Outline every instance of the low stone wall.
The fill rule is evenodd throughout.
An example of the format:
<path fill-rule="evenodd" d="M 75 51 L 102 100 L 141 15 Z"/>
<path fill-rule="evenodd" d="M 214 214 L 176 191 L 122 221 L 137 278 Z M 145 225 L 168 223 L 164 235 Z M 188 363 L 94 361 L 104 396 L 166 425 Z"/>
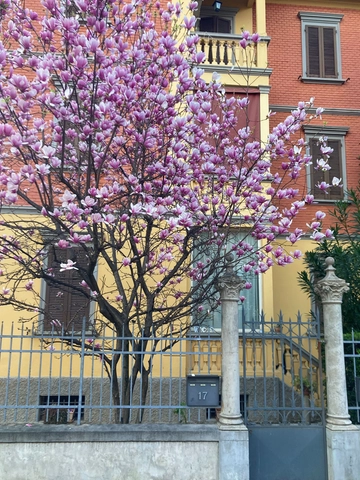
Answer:
<path fill-rule="evenodd" d="M 0 480 L 96 480 L 214 480 L 218 479 L 219 429 L 214 425 L 119 425 L 97 426 L 83 425 L 79 426 L 69 425 L 36 425 L 31 427 L 6 425 L 1 428 L 0 435 Z"/>

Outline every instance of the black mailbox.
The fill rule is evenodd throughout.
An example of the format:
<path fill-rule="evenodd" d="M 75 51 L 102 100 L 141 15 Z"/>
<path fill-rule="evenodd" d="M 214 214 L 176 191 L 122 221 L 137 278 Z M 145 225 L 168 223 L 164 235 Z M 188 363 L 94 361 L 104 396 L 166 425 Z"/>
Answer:
<path fill-rule="evenodd" d="M 213 375 L 187 375 L 187 390 L 186 392 L 187 406 L 194 407 L 219 407 L 219 376 Z"/>

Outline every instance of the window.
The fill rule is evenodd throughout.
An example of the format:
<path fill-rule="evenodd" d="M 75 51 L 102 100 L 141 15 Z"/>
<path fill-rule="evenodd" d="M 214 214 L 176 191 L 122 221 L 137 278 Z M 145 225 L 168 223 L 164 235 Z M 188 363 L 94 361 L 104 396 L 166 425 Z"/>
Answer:
<path fill-rule="evenodd" d="M 198 23 L 198 28 L 200 32 L 217 33 L 229 34 L 233 33 L 233 29 L 234 19 L 237 12 L 238 12 L 238 8 L 230 8 L 222 7 L 220 12 L 215 12 L 213 8 L 206 6 L 202 6 L 200 12 L 200 17 Z"/>
<path fill-rule="evenodd" d="M 78 168 L 82 163 L 83 156 L 79 144 L 79 128 L 77 124 L 69 120 L 62 120 L 54 118 L 55 128 L 53 132 L 54 141 L 52 147 L 57 148 L 60 143 L 64 153 L 60 154 L 61 166 L 57 171 L 68 171 L 72 168 Z M 82 108 L 76 87 L 72 82 L 66 85 L 62 83 L 60 79 L 53 77 L 53 84 L 56 91 L 62 96 L 66 97 L 67 108 L 75 114 L 79 115 Z M 56 129 L 59 125 L 61 129 L 60 132 Z"/>
<path fill-rule="evenodd" d="M 199 24 L 199 30 L 202 32 L 209 32 L 231 34 L 231 19 L 223 18 L 215 16 L 211 16 L 209 17 L 201 17 Z"/>
<path fill-rule="evenodd" d="M 62 424 L 71 423 L 77 420 L 79 411 L 80 397 L 76 395 L 40 395 L 39 405 L 43 406 L 39 410 L 39 420 L 51 424 Z M 81 398 L 81 403 L 80 418 L 84 420 L 84 410 L 83 405 L 85 405 L 85 397 L 84 394 Z"/>
<path fill-rule="evenodd" d="M 52 246 L 49 249 L 47 261 L 47 272 L 54 274 L 54 281 L 48 280 L 43 284 L 43 309 L 42 322 L 44 331 L 51 331 L 54 325 L 56 326 L 58 321 L 64 331 L 81 331 L 83 326 L 84 318 L 87 326 L 89 326 L 90 310 L 90 302 L 88 297 L 82 293 L 83 289 L 80 285 L 82 278 L 80 270 L 88 265 L 87 255 L 82 247 L 74 247 L 67 249 L 62 249 Z M 69 259 L 75 262 L 78 269 L 65 270 L 61 272 L 61 263 L 67 263 Z"/>
<path fill-rule="evenodd" d="M 239 329 L 243 329 L 243 321 L 257 329 L 259 322 L 259 277 L 251 272 L 245 274 L 242 269 L 242 266 L 250 261 L 249 253 L 244 260 L 238 263 L 236 270 L 239 276 L 246 281 L 252 284 L 252 288 L 248 289 L 243 289 L 240 293 L 240 297 L 245 297 L 244 301 L 239 300 L 238 317 L 238 323 Z M 221 306 L 212 311 L 207 306 L 211 301 L 203 301 L 203 312 L 207 312 L 204 319 L 203 315 L 199 318 L 195 315 L 193 319 L 195 326 L 198 322 L 200 328 L 205 331 L 210 331 L 221 328 Z M 248 244 L 253 246 L 255 252 L 257 249 L 257 241 L 250 236 L 246 231 L 232 230 L 227 239 L 227 250 L 230 250 L 231 246 L 238 243 L 243 239 Z M 211 247 L 209 247 L 210 252 L 207 250 L 201 251 L 200 254 L 195 253 L 196 258 L 206 264 L 206 260 L 211 254 Z M 219 294 L 214 290 L 205 295 L 213 297 Z M 217 275 L 216 270 L 211 278 L 215 278 Z"/>
<path fill-rule="evenodd" d="M 302 44 L 303 68 L 302 81 L 314 82 L 319 81 L 323 83 L 329 83 L 344 82 L 341 77 L 341 62 L 340 39 L 340 22 L 343 16 L 339 14 L 300 12 L 298 15 L 301 20 L 302 32 Z"/>
<path fill-rule="evenodd" d="M 345 157 L 345 136 L 349 129 L 346 127 L 329 127 L 321 128 L 320 132 L 318 126 L 305 126 L 306 140 L 309 146 L 309 151 L 313 158 L 312 165 L 308 177 L 308 189 L 310 193 L 314 195 L 315 199 L 319 201 L 334 201 L 343 199 L 346 182 Z M 321 158 L 319 139 L 320 135 L 327 137 L 327 145 L 333 149 L 328 162 L 332 169 L 325 171 L 313 168 L 317 165 L 316 160 Z M 326 193 L 315 186 L 322 183 L 320 182 L 325 182 L 331 185 L 333 177 L 342 178 L 341 183 L 342 187 L 336 186 L 331 186 Z"/>

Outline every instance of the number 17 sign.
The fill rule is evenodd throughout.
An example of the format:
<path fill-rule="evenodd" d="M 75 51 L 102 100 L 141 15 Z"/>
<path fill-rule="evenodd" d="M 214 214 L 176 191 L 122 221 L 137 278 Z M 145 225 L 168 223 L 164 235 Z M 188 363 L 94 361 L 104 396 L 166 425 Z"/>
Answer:
<path fill-rule="evenodd" d="M 219 407 L 219 376 L 211 375 L 187 375 L 187 406 L 194 407 Z"/>

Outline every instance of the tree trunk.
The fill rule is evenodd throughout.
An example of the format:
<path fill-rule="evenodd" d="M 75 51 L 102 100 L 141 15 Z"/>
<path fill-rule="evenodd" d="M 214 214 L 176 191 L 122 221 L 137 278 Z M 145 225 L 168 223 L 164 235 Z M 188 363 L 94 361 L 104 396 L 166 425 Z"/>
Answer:
<path fill-rule="evenodd" d="M 112 397 L 114 409 L 114 423 L 118 424 L 119 422 L 120 424 L 120 399 L 119 384 L 118 379 L 116 373 L 116 364 L 115 367 L 113 371 L 112 372 L 111 381 L 111 385 Z"/>
<path fill-rule="evenodd" d="M 141 376 L 141 384 L 140 401 L 140 405 L 143 406 L 146 404 L 146 400 L 148 388 L 149 376 L 149 370 L 145 370 L 144 364 Z M 144 408 L 140 408 L 138 414 L 137 419 L 137 423 L 142 423 L 145 410 Z"/>
<path fill-rule="evenodd" d="M 129 369 L 130 365 L 129 358 L 129 340 L 125 340 L 127 341 L 123 341 L 122 348 L 122 356 L 121 360 L 122 364 L 121 369 L 122 374 L 121 377 L 122 378 L 121 405 L 126 406 L 130 406 L 130 386 Z M 130 408 L 122 409 L 121 422 L 126 424 L 129 423 L 130 417 Z"/>

